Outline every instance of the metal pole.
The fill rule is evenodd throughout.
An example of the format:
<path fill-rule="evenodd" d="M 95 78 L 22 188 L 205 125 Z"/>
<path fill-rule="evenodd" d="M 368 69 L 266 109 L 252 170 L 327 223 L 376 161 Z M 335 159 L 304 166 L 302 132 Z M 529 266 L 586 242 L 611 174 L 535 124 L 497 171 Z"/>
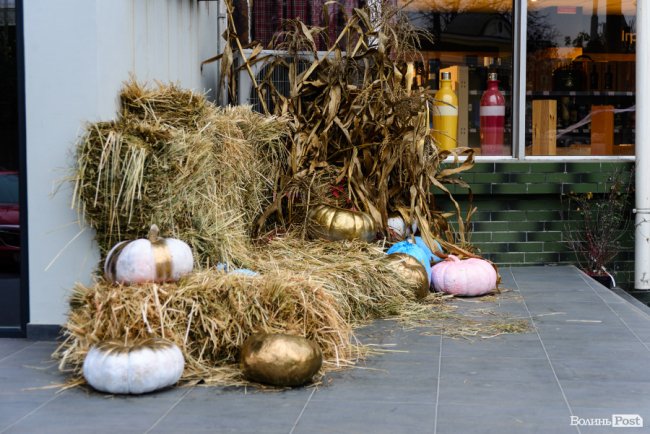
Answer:
<path fill-rule="evenodd" d="M 650 290 L 650 183 L 647 179 L 650 175 L 650 149 L 645 141 L 650 137 L 650 81 L 648 77 L 650 71 L 650 3 L 646 0 L 637 0 L 636 41 L 636 125 L 635 152 L 636 156 L 635 233 L 635 290 Z"/>

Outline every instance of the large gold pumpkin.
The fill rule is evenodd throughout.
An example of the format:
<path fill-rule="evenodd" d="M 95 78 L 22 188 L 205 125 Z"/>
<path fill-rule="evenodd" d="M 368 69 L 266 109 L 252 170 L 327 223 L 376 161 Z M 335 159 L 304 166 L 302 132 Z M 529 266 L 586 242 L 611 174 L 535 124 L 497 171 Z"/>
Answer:
<path fill-rule="evenodd" d="M 417 283 L 415 293 L 416 299 L 423 299 L 429 295 L 429 279 L 423 265 L 414 257 L 405 253 L 392 253 L 386 256 L 386 260 L 390 261 L 391 265 L 397 268 L 402 274 L 406 276 L 408 280 L 411 280 Z"/>
<path fill-rule="evenodd" d="M 299 386 L 309 381 L 319 370 L 322 364 L 322 352 L 316 343 L 303 337 L 284 334 L 273 334 L 260 333 L 250 336 L 244 343 L 241 350 L 241 367 L 247 379 L 254 381 L 277 386 Z"/>
<path fill-rule="evenodd" d="M 309 214 L 309 223 L 308 227 L 309 233 L 312 238 L 321 238 L 334 241 L 360 239 L 369 242 L 373 240 L 376 236 L 376 226 L 374 221 L 371 216 L 366 213 L 348 210 L 328 205 L 321 204 L 314 207 Z"/>

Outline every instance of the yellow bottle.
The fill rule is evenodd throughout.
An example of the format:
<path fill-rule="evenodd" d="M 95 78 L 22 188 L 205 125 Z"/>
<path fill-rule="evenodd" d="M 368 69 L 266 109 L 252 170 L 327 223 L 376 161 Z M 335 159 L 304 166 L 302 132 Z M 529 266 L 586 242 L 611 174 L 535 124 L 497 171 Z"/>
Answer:
<path fill-rule="evenodd" d="M 432 112 L 433 124 L 433 138 L 441 150 L 450 150 L 457 147 L 458 113 L 458 99 L 451 86 L 451 72 L 442 72 L 441 75 L 440 89 L 435 93 L 435 100 Z"/>

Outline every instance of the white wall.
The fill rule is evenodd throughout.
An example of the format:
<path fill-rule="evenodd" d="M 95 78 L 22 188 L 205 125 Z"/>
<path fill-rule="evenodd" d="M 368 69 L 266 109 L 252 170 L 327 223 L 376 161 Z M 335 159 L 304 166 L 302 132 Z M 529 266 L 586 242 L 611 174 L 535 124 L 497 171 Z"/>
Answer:
<path fill-rule="evenodd" d="M 71 209 L 71 186 L 65 182 L 56 194 L 51 194 L 72 168 L 75 143 L 87 122 L 112 119 L 116 115 L 118 90 L 131 73 L 140 81 L 176 82 L 185 87 L 203 92 L 216 87 L 217 66 L 213 63 L 200 72 L 200 62 L 217 53 L 219 31 L 217 27 L 219 2 L 187 0 L 24 0 L 27 181 L 29 248 L 30 324 L 64 324 L 68 309 L 67 298 L 75 282 L 90 283 L 91 274 L 98 261 L 98 254 L 92 231 L 79 225 L 77 213 Z"/>

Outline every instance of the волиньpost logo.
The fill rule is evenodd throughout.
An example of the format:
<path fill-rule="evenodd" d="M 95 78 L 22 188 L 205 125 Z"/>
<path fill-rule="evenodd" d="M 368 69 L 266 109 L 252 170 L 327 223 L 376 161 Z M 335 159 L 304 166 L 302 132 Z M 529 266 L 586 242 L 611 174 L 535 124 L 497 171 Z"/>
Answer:
<path fill-rule="evenodd" d="M 639 428 L 644 426 L 642 417 L 637 414 L 612 414 L 611 418 L 583 418 L 573 415 L 570 419 L 570 426 L 607 426 L 615 428 Z"/>

